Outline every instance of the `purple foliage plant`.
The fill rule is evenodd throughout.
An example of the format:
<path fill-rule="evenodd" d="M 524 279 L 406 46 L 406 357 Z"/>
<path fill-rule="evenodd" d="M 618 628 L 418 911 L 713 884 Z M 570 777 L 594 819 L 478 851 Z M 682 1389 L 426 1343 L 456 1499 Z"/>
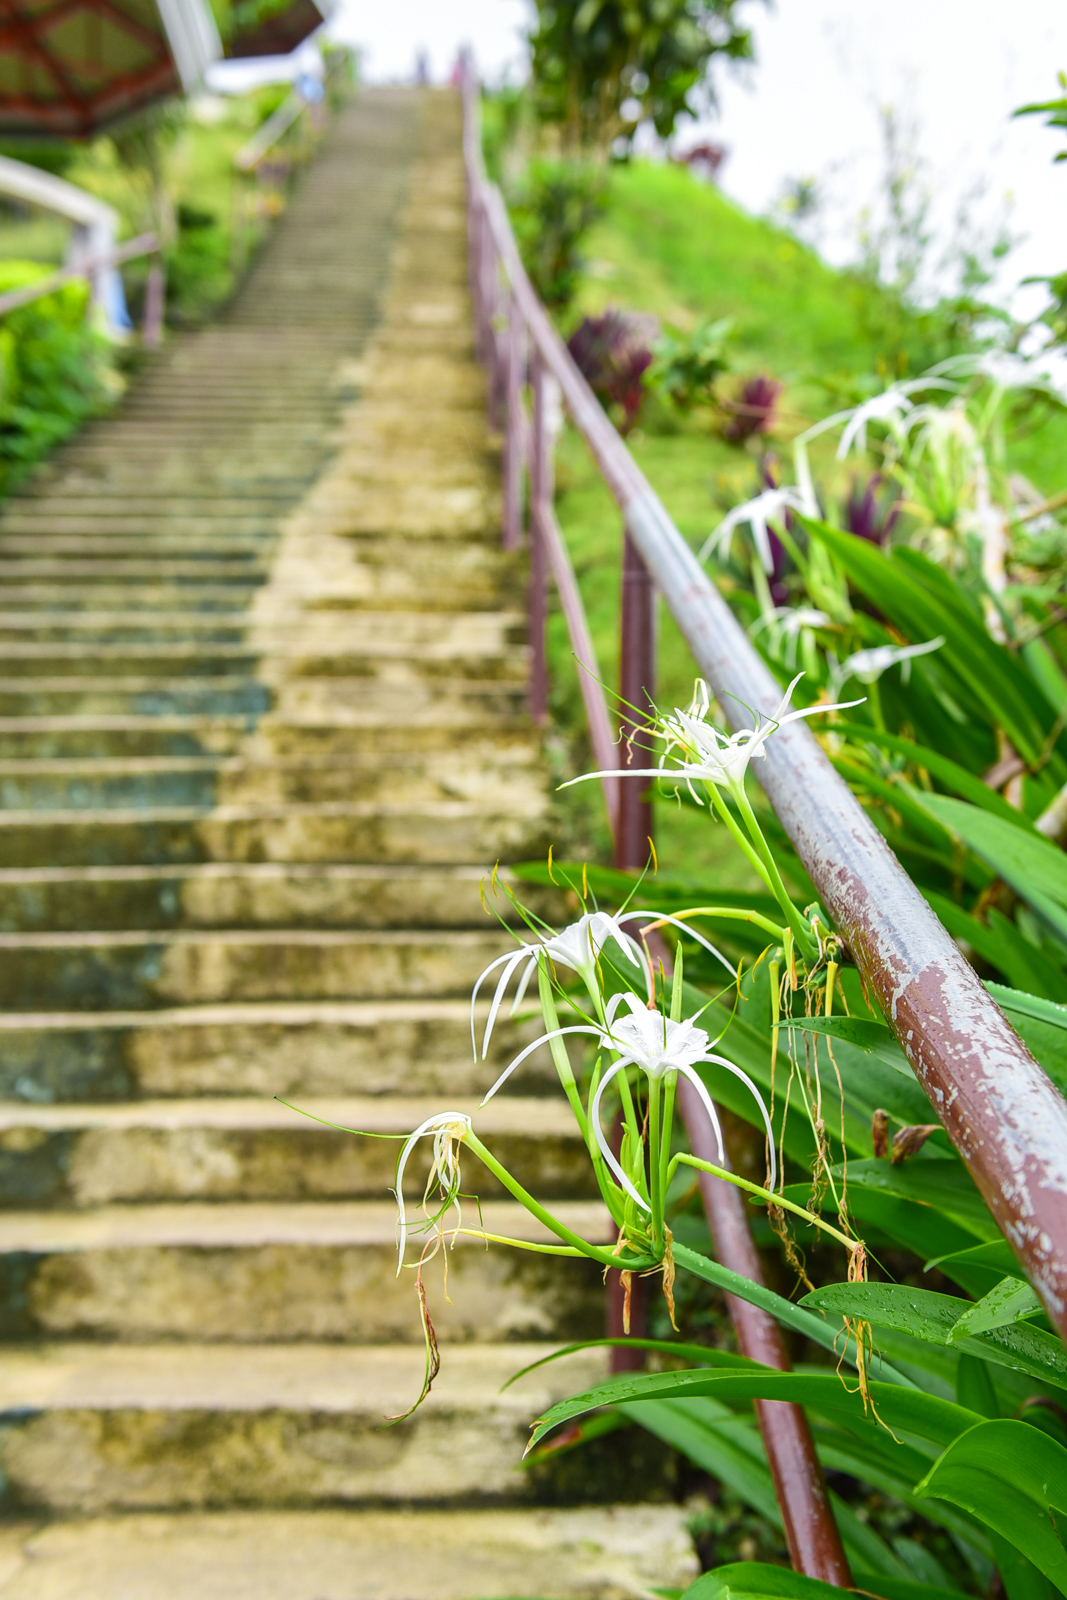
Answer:
<path fill-rule="evenodd" d="M 658 332 L 658 325 L 652 316 L 609 308 L 599 316 L 584 318 L 569 340 L 568 348 L 577 365 L 603 405 L 618 405 L 622 413 L 620 431 L 626 435 L 635 425 L 644 397 L 644 376 L 653 360 L 652 344 Z"/>
<path fill-rule="evenodd" d="M 887 485 L 883 475 L 875 473 L 864 484 L 854 481 L 843 507 L 843 519 L 845 528 L 854 535 L 878 546 L 886 546 L 900 514 L 900 500 L 892 485 Z"/>
<path fill-rule="evenodd" d="M 775 424 L 777 403 L 783 387 L 781 383 L 762 373 L 745 382 L 737 399 L 725 401 L 723 406 L 730 415 L 721 430 L 723 437 L 733 443 L 742 444 L 752 437 L 769 433 Z"/>

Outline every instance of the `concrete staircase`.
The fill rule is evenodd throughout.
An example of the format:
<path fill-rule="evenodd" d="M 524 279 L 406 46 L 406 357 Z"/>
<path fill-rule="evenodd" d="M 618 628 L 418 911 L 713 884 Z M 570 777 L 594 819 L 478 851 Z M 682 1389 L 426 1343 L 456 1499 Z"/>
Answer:
<path fill-rule="evenodd" d="M 499 548 L 497 471 L 470 345 L 457 102 L 450 94 L 366 93 L 348 109 L 228 316 L 207 332 L 177 338 L 136 385 L 120 416 L 85 430 L 0 518 L 0 1356 L 0 1456 L 9 1522 L 0 1528 L 0 1594 L 7 1600 L 472 1600 L 640 1595 L 693 1569 L 675 1508 L 537 1510 L 520 1459 L 530 1418 L 553 1398 L 597 1379 L 601 1358 L 575 1357 L 500 1395 L 501 1384 L 550 1341 L 600 1331 L 603 1290 L 586 1265 L 457 1244 L 445 1304 L 438 1263 L 427 1276 L 445 1362 L 432 1396 L 411 1421 L 381 1429 L 419 1394 L 424 1351 L 411 1273 L 395 1278 L 394 1143 L 351 1138 L 278 1104 L 277 1094 L 343 1126 L 396 1135 L 440 1108 L 469 1110 L 526 1032 L 504 1024 L 485 1067 L 471 1064 L 466 998 L 476 972 L 511 941 L 482 908 L 478 886 L 491 863 L 540 851 L 548 834 L 548 797 L 537 737 L 523 716 L 522 572 Z M 476 1122 L 501 1157 L 584 1232 L 605 1234 L 565 1103 L 540 1065 Z M 467 1163 L 489 1229 L 534 1237 L 528 1219 Z M 410 1199 L 421 1196 L 425 1167 L 413 1164 Z"/>

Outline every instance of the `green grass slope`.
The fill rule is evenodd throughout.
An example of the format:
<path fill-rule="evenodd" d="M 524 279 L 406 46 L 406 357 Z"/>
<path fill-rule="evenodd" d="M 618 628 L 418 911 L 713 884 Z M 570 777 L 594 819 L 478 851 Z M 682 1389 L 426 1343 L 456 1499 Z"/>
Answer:
<path fill-rule="evenodd" d="M 728 315 L 735 321 L 734 364 L 737 379 L 763 370 L 785 383 L 778 432 L 767 444 L 779 453 L 789 482 L 789 440 L 813 419 L 831 408 L 828 393 L 816 380 L 899 370 L 921 354 L 928 338 L 888 297 L 851 275 L 833 270 L 786 232 L 745 212 L 683 168 L 637 161 L 612 172 L 607 210 L 586 241 L 589 270 L 568 321 L 612 305 L 647 312 L 684 327 Z M 702 420 L 673 423 L 657 410 L 628 440 L 632 452 L 686 538 L 698 546 L 734 500 L 759 491 L 758 451 L 727 445 Z M 604 681 L 617 684 L 621 530 L 619 514 L 579 436 L 565 432 L 557 457 L 558 513 L 578 576 Z M 662 854 L 673 870 L 715 868 L 726 887 L 743 879 L 743 865 L 730 856 L 721 830 L 698 813 L 661 804 L 656 818 Z M 549 629 L 554 721 L 571 743 L 560 764 L 580 772 L 586 756 L 579 686 L 563 619 L 554 613 Z M 1012 446 L 1012 463 L 1048 494 L 1067 486 L 1067 419 L 1059 416 Z M 665 706 L 688 703 L 696 668 L 668 613 L 661 618 L 657 697 Z M 602 860 L 609 846 L 596 784 L 565 791 L 559 800 L 574 842 Z M 833 443 L 828 439 L 813 452 L 816 474 L 838 496 L 871 469 L 852 463 L 844 470 L 833 462 Z"/>

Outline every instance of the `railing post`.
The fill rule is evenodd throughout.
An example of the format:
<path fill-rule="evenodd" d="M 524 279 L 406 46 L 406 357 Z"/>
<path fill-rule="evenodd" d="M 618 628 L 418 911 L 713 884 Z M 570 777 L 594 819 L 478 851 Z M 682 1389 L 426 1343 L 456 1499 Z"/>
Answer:
<path fill-rule="evenodd" d="M 165 273 L 161 256 L 151 262 L 146 280 L 145 303 L 142 330 L 142 339 L 145 349 L 157 349 L 161 342 L 164 320 L 165 286 Z"/>
<path fill-rule="evenodd" d="M 505 430 L 503 548 L 510 551 L 518 550 L 522 542 L 522 502 L 524 450 L 524 424 L 522 403 L 525 357 L 525 329 L 515 295 L 511 293 L 508 298 L 508 314 L 505 357 Z"/>
<path fill-rule="evenodd" d="M 620 721 L 620 768 L 649 765 L 642 734 L 652 710 L 655 677 L 656 605 L 654 584 L 637 548 L 627 531 L 624 537 L 621 610 L 619 690 L 621 704 Z M 641 869 L 647 862 L 653 825 L 651 803 L 641 799 L 646 785 L 639 780 L 621 783 L 615 838 L 614 857 L 616 867 Z"/>
<path fill-rule="evenodd" d="M 791 1560 L 795 1570 L 840 1587 L 851 1588 L 852 1579 L 805 1414 L 798 1404 L 759 1400 L 753 1403 L 774 1484 Z M 705 1172 L 697 1176 L 704 1208 L 718 1259 L 729 1269 L 760 1285 L 765 1281 L 739 1189 Z M 729 1293 L 725 1297 L 741 1354 L 781 1371 L 790 1369 L 778 1325 L 767 1312 Z M 693 1155 L 716 1164 L 720 1160 L 706 1112 L 695 1090 L 679 1077 L 678 1099 Z"/>
<path fill-rule="evenodd" d="M 545 508 L 551 506 L 553 497 L 553 450 L 558 391 L 541 358 L 535 354 L 532 364 L 533 415 L 529 465 L 530 479 L 530 554 L 528 596 L 528 641 L 530 656 L 528 705 L 531 717 L 541 725 L 547 720 L 549 685 L 546 645 L 548 560 L 543 521 Z"/>

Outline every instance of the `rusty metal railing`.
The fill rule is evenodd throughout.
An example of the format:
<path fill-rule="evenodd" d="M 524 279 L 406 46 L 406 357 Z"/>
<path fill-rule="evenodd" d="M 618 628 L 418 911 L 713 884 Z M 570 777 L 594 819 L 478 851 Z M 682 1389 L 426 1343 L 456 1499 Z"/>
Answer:
<path fill-rule="evenodd" d="M 1067 1105 L 993 1000 L 801 720 L 782 728 L 766 748 L 761 784 L 869 988 L 875 993 L 914 1071 L 982 1195 L 1061 1333 L 1067 1336 Z M 488 369 L 491 414 L 505 436 L 503 545 L 514 550 L 522 543 L 522 479 L 529 480 L 531 711 L 546 714 L 545 583 L 552 572 L 576 655 L 590 670 L 580 672 L 597 767 L 624 768 L 627 741 L 614 742 L 578 591 L 551 503 L 554 419 L 564 405 L 622 512 L 624 548 L 620 653 L 622 699 L 636 707 L 652 693 L 654 677 L 654 590 L 661 592 L 707 681 L 724 708 L 749 706 L 770 713 L 782 691 L 674 524 L 575 365 L 528 282 L 499 190 L 487 180 L 481 151 L 479 90 L 469 59 L 463 77 L 470 273 L 479 354 Z M 850 1582 L 802 1412 L 783 1406 L 761 1410 L 760 1421 L 796 1567 L 839 1584 Z M 758 1268 L 738 1191 L 711 1177 L 701 1182 L 709 1223 L 723 1264 L 748 1275 Z M 651 820 L 638 783 L 608 780 L 605 788 L 617 865 L 643 866 Z M 740 1349 L 775 1366 L 786 1360 L 775 1324 L 750 1307 L 733 1311 Z"/>

